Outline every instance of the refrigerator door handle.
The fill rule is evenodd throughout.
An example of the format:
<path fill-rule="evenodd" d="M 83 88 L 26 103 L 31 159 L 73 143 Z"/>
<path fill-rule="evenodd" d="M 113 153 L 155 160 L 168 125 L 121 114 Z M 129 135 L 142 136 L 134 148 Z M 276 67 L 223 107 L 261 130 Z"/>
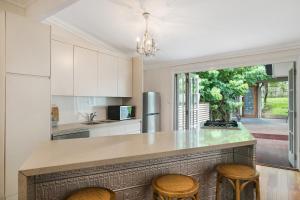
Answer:
<path fill-rule="evenodd" d="M 157 115 L 161 113 L 149 113 L 147 114 L 146 115 L 146 116 Z"/>

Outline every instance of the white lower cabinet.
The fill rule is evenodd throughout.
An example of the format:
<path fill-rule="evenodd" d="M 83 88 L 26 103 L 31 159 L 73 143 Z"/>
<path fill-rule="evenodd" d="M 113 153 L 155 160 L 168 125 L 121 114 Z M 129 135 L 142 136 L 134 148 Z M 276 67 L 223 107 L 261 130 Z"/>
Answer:
<path fill-rule="evenodd" d="M 5 154 L 6 152 L 5 161 L 5 195 L 7 199 L 14 198 L 18 192 L 18 170 L 26 159 L 27 159 L 35 148 L 43 142 L 51 140 L 50 139 L 50 81 L 49 77 L 32 76 L 12 74 L 6 74 L 6 137 Z"/>
<path fill-rule="evenodd" d="M 140 122 L 125 124 L 117 125 L 95 128 L 90 129 L 90 137 L 108 136 L 119 135 L 136 134 L 141 133 L 141 122 L 139 121 Z"/>

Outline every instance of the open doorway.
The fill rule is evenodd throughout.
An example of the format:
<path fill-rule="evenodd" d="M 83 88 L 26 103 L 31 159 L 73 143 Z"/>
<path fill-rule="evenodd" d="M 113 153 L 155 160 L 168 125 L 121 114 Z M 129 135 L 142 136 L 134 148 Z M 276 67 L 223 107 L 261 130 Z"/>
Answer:
<path fill-rule="evenodd" d="M 181 73 L 175 75 L 175 129 L 183 129 L 200 128 L 207 119 L 214 120 L 229 121 L 233 120 L 241 122 L 253 135 L 257 140 L 257 163 L 260 164 L 284 168 L 291 168 L 294 166 L 295 158 L 293 151 L 295 147 L 294 135 L 295 101 L 295 80 L 294 63 L 282 63 L 278 64 L 250 66 L 244 67 L 222 69 L 189 73 Z"/>

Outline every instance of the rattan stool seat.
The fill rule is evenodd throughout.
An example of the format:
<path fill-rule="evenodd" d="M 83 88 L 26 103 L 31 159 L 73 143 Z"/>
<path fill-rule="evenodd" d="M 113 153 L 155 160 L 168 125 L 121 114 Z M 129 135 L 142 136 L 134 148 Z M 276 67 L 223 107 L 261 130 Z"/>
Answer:
<path fill-rule="evenodd" d="M 152 181 L 152 185 L 154 193 L 155 193 L 154 196 L 159 196 L 161 200 L 162 199 L 166 198 L 187 198 L 198 199 L 199 183 L 193 178 L 189 176 L 176 174 L 169 174 L 167 175 L 163 175 L 156 178 Z"/>
<path fill-rule="evenodd" d="M 87 188 L 81 189 L 75 192 L 69 196 L 66 200 L 115 200 L 115 196 L 114 192 L 108 189 L 104 188 L 101 188 L 94 187 L 90 188 Z"/>

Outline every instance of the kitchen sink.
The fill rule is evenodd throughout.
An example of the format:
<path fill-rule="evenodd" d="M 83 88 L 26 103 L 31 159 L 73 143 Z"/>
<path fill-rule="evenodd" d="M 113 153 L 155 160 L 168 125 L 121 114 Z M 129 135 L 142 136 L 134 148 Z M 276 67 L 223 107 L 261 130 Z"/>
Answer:
<path fill-rule="evenodd" d="M 81 124 L 90 125 L 95 125 L 105 123 L 105 122 L 98 121 L 95 121 L 91 122 L 84 122 Z"/>
<path fill-rule="evenodd" d="M 100 121 L 96 121 L 88 122 L 84 122 L 81 124 L 88 125 L 93 125 L 102 124 L 116 122 L 115 120 L 102 120 Z"/>

